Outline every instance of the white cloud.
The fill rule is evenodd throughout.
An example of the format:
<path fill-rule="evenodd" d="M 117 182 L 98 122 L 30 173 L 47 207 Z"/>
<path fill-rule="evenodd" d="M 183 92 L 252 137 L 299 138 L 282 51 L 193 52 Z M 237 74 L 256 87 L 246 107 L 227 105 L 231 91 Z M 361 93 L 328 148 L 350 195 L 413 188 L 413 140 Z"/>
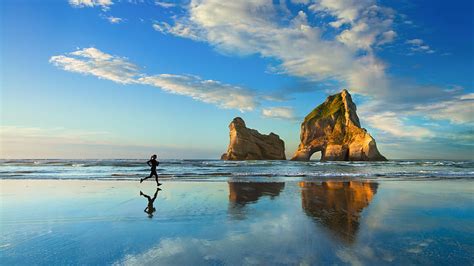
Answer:
<path fill-rule="evenodd" d="M 274 118 L 291 120 L 295 119 L 294 111 L 293 108 L 289 107 L 270 107 L 268 108 L 263 108 L 262 111 L 262 115 L 267 118 Z"/>
<path fill-rule="evenodd" d="M 161 88 L 165 91 L 176 94 L 188 96 L 194 99 L 207 103 L 211 103 L 226 109 L 237 109 L 241 111 L 252 111 L 258 104 L 253 93 L 251 91 L 235 86 L 212 80 L 204 80 L 199 77 L 191 75 L 181 75 L 162 74 L 158 75 L 142 77 L 138 81 L 142 84 L 146 84 Z"/>
<path fill-rule="evenodd" d="M 135 65 L 129 62 L 124 58 L 107 54 L 95 48 L 91 47 L 80 50 L 64 55 L 52 56 L 49 61 L 51 63 L 58 67 L 71 72 L 75 72 L 87 75 L 92 75 L 103 79 L 107 79 L 118 83 L 125 84 L 135 83 L 139 68 Z"/>
<path fill-rule="evenodd" d="M 416 45 L 421 45 L 423 44 L 423 40 L 419 39 L 410 39 L 412 40 L 407 40 L 406 42 L 407 44 Z"/>
<path fill-rule="evenodd" d="M 177 5 L 174 3 L 159 1 L 155 1 L 155 3 L 156 5 L 161 7 L 164 8 L 169 8 L 174 7 Z"/>
<path fill-rule="evenodd" d="M 389 90 L 387 94 L 376 97 L 367 97 L 366 101 L 362 105 L 358 106 L 358 113 L 363 124 L 367 124 L 372 128 L 377 129 L 386 134 L 379 134 L 375 136 L 377 139 L 381 138 L 389 143 L 399 136 L 407 140 L 411 137 L 416 143 L 425 138 L 434 138 L 438 140 L 442 139 L 456 144 L 465 145 L 472 133 L 468 133 L 474 123 L 474 93 L 464 93 L 462 87 L 455 86 L 451 89 L 445 89 L 441 87 L 433 86 L 423 86 L 408 84 L 402 81 L 398 81 L 398 91 Z M 435 120 L 443 120 L 448 121 L 456 126 L 456 128 L 447 128 L 442 124 L 435 125 Z M 420 124 L 420 118 L 422 118 L 426 121 Z M 433 139 L 431 143 L 436 144 Z"/>
<path fill-rule="evenodd" d="M 332 40 L 321 37 L 324 29 L 310 24 L 304 11 L 300 11 L 294 16 L 280 5 L 275 5 L 272 1 L 226 2 L 215 0 L 194 0 L 188 6 L 186 15 L 175 18 L 173 25 L 166 22 L 157 22 L 153 24 L 155 30 L 168 34 L 200 41 L 206 41 L 225 54 L 259 54 L 263 57 L 275 58 L 280 64 L 270 68 L 275 71 L 309 79 L 314 81 L 329 80 L 337 80 L 341 81 L 354 92 L 365 94 L 375 91 L 382 91 L 388 89 L 379 85 L 386 85 L 383 63 L 379 61 L 371 51 L 374 45 L 384 44 L 392 41 L 396 34 L 391 27 L 394 14 L 393 10 L 375 5 L 372 1 L 368 1 L 361 5 L 358 1 L 353 3 L 354 7 L 344 6 L 344 2 L 338 1 L 339 6 L 334 6 L 334 2 L 328 0 L 311 4 L 311 9 L 316 12 L 326 12 L 339 18 L 350 27 L 345 29 Z M 365 80 L 369 75 L 372 82 L 364 82 L 364 88 L 359 81 Z M 367 53 L 358 53 L 359 48 Z M 304 0 L 298 2 L 304 5 Z"/>
<path fill-rule="evenodd" d="M 353 1 L 341 0 L 320 0 L 310 5 L 309 9 L 317 13 L 320 12 L 334 16 L 336 20 L 328 24 L 335 28 L 339 28 L 344 25 L 349 27 L 343 31 L 335 38 L 349 47 L 356 49 L 361 49 L 370 51 L 373 45 L 378 44 L 382 44 L 391 42 L 395 36 L 395 32 L 391 29 L 395 16 L 395 12 L 393 9 L 377 5 L 376 1 L 372 0 Z"/>
<path fill-rule="evenodd" d="M 108 17 L 106 17 L 109 22 L 113 24 L 117 24 L 122 22 L 123 20 L 122 18 L 110 16 Z"/>
<path fill-rule="evenodd" d="M 113 4 L 112 0 L 69 0 L 69 4 L 75 7 L 81 7 L 79 8 L 86 7 L 101 7 L 105 9 L 109 8 Z"/>
<path fill-rule="evenodd" d="M 169 24 L 165 22 L 156 22 L 151 26 L 157 31 L 166 34 L 172 34 L 172 35 L 195 40 L 201 40 L 201 38 L 197 30 L 191 28 L 187 25 L 177 22 L 172 26 Z"/>
<path fill-rule="evenodd" d="M 222 83 L 214 80 L 206 80 L 194 75 L 183 75 L 161 74 L 150 76 L 141 73 L 135 64 L 128 62 L 126 58 L 111 55 L 103 52 L 95 48 L 86 48 L 64 55 L 52 56 L 49 61 L 56 66 L 67 71 L 79 73 L 87 75 L 91 75 L 123 84 L 138 84 L 151 85 L 159 88 L 167 92 L 191 97 L 202 102 L 214 104 L 221 108 L 232 109 L 237 109 L 241 111 L 252 111 L 259 105 L 256 95 L 251 91 L 240 87 Z"/>
<path fill-rule="evenodd" d="M 410 45 L 410 50 L 413 52 L 427 53 L 430 54 L 434 53 L 435 51 L 421 39 L 410 39 L 412 40 L 407 40 L 405 43 L 409 45 Z"/>
<path fill-rule="evenodd" d="M 397 36 L 396 32 L 392 30 L 390 30 L 383 33 L 382 32 L 382 37 L 379 42 L 379 45 L 383 45 L 384 44 L 393 42 L 393 41 Z"/>
<path fill-rule="evenodd" d="M 452 122 L 456 124 L 474 124 L 474 93 L 470 93 L 461 95 L 453 99 L 439 102 L 431 104 L 419 105 L 415 107 L 415 110 L 418 111 L 428 117 L 438 120 L 447 120 Z"/>
<path fill-rule="evenodd" d="M 412 125 L 408 125 L 398 114 L 391 112 L 386 112 L 378 114 L 369 116 L 364 119 L 372 128 L 375 128 L 387 133 L 391 134 L 392 136 L 418 139 L 434 137 L 435 135 L 433 132 L 426 128 Z"/>
<path fill-rule="evenodd" d="M 338 19 L 336 20 L 341 22 L 339 23 L 354 23 L 361 13 L 363 8 L 371 5 L 374 1 L 355 1 L 333 0 L 321 0 L 309 6 L 309 9 L 313 11 L 320 11 L 329 13 Z"/>

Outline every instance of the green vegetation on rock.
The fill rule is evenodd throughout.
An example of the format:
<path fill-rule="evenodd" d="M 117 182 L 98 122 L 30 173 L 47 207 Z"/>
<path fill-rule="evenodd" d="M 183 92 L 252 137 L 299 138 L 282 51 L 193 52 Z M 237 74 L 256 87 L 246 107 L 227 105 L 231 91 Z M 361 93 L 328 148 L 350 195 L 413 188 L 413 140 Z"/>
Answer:
<path fill-rule="evenodd" d="M 320 119 L 328 117 L 333 115 L 339 112 L 341 112 L 342 117 L 344 117 L 344 105 L 341 93 L 338 93 L 338 94 L 330 96 L 327 101 L 317 107 L 310 113 L 306 116 L 303 123 L 308 123 L 315 119 Z"/>
<path fill-rule="evenodd" d="M 325 102 L 319 105 L 306 116 L 301 126 L 300 143 L 296 152 L 292 159 L 306 161 L 310 159 L 311 155 L 315 152 L 322 151 L 321 160 L 363 161 L 383 161 L 387 159 L 381 155 L 376 146 L 375 141 L 360 125 L 359 119 L 356 113 L 356 106 L 353 102 L 351 96 L 347 90 L 342 90 L 342 92 L 328 97 Z"/>

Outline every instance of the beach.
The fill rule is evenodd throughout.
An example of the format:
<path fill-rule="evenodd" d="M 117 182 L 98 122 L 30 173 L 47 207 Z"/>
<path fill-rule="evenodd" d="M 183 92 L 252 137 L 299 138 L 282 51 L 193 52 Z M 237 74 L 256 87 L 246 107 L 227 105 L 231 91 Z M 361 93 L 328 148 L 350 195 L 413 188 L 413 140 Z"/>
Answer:
<path fill-rule="evenodd" d="M 0 266 L 125 265 L 191 266 L 212 265 L 298 265 L 404 266 L 423 265 L 474 266 L 474 1 L 295 0 L 279 1 L 159 0 L 0 0 Z"/>
<path fill-rule="evenodd" d="M 474 263 L 474 183 L 469 179 L 443 180 L 384 180 L 356 179 L 344 180 L 328 179 L 268 182 L 200 181 L 165 180 L 153 203 L 155 210 L 151 214 L 145 211 L 150 201 L 139 192 L 152 197 L 156 191 L 154 182 L 103 180 L 62 180 L 0 179 L 1 195 L 0 227 L 2 232 L 0 244 L 0 259 L 4 265 L 32 264 L 49 265 L 83 264 L 152 265 L 270 265 L 274 264 L 305 265 L 336 264 L 341 265 L 410 264 L 469 265 Z"/>

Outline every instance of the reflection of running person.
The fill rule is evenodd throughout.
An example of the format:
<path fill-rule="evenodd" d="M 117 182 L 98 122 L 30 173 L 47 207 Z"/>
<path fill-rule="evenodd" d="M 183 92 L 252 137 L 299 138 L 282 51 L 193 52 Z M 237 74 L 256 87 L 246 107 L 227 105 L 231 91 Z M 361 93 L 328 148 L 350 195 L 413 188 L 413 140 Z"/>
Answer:
<path fill-rule="evenodd" d="M 155 159 L 157 159 L 157 155 L 152 155 L 151 159 L 146 163 L 151 167 L 151 172 L 149 176 L 142 179 L 140 179 L 140 183 L 141 183 L 145 180 L 152 177 L 153 176 L 155 176 L 155 181 L 156 179 L 157 186 L 159 186 L 162 184 L 158 182 L 158 175 L 156 171 L 156 169 L 159 164 L 159 162 Z"/>
<path fill-rule="evenodd" d="M 144 210 L 148 215 L 149 218 L 152 218 L 153 216 L 153 214 L 156 210 L 153 204 L 157 196 L 159 190 L 162 190 L 158 188 L 157 188 L 155 193 L 153 197 L 153 198 L 145 194 L 141 191 L 140 190 L 140 195 L 146 197 L 148 200 L 148 204 L 146 208 Z"/>

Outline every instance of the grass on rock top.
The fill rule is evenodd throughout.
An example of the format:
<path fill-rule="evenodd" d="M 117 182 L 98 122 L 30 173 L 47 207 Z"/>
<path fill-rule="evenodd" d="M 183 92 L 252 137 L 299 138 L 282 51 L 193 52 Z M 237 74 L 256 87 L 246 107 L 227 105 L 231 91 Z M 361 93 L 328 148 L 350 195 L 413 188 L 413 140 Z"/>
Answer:
<path fill-rule="evenodd" d="M 342 98 L 341 93 L 337 93 L 339 94 L 333 95 L 328 97 L 328 100 L 317 107 L 310 113 L 306 116 L 303 123 L 307 123 L 312 121 L 314 119 L 320 119 L 328 117 L 340 111 L 344 113 L 344 104 Z"/>

